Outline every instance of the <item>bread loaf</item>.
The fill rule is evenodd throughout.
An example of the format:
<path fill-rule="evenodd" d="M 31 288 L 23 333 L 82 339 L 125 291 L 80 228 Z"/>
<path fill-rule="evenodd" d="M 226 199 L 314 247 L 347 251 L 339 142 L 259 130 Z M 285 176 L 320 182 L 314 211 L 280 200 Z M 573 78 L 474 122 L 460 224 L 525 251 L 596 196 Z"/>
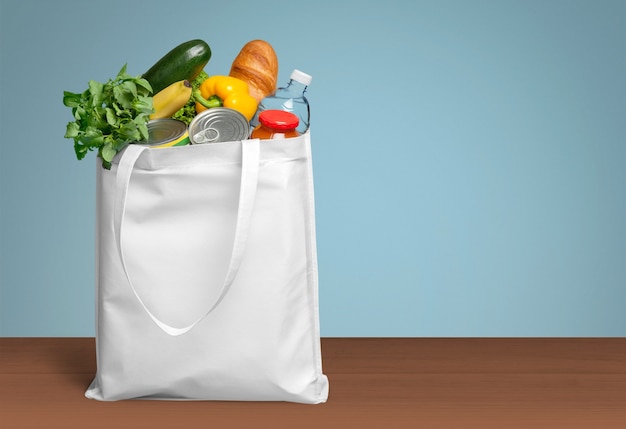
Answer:
<path fill-rule="evenodd" d="M 252 40 L 244 45 L 240 52 L 233 62 L 230 71 L 230 76 L 238 78 L 248 83 L 250 94 L 253 97 L 259 102 L 264 98 L 274 92 L 276 89 L 278 73 L 278 61 L 277 56 L 273 48 L 268 42 L 261 40 Z"/>

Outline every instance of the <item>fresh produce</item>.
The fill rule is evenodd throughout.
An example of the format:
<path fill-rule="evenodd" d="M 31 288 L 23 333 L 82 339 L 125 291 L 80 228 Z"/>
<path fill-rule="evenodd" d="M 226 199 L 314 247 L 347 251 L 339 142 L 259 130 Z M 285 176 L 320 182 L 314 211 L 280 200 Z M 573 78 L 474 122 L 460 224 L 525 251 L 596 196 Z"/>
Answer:
<path fill-rule="evenodd" d="M 267 42 L 263 40 L 253 40 L 245 44 L 233 62 L 231 68 L 229 75 L 245 81 L 249 85 L 250 93 L 258 102 L 275 91 L 276 89 L 278 73 L 278 61 L 277 56 L 272 46 Z"/>
<path fill-rule="evenodd" d="M 231 108 L 240 112 L 250 121 L 254 115 L 258 107 L 258 103 L 256 99 L 250 95 L 248 84 L 244 81 L 231 76 L 221 76 L 212 76 L 205 80 L 194 93 L 194 97 L 196 101 L 196 109 L 197 113 L 210 108 L 223 106 L 224 107 Z"/>
<path fill-rule="evenodd" d="M 150 115 L 150 119 L 170 118 L 173 114 L 179 110 L 189 101 L 192 91 L 192 84 L 187 80 L 181 80 L 170 85 L 153 96 L 154 113 Z"/>
<path fill-rule="evenodd" d="M 205 67 L 211 57 L 211 51 L 209 45 L 201 39 L 195 39 L 183 43 L 174 48 L 165 55 L 146 72 L 143 74 L 143 78 L 147 80 L 151 84 L 154 94 L 159 92 L 173 83 L 183 80 L 193 81 Z"/>
<path fill-rule="evenodd" d="M 64 105 L 71 108 L 75 121 L 67 123 L 65 138 L 73 139 L 76 156 L 80 160 L 84 158 L 88 151 L 96 149 L 104 167 L 109 169 L 114 156 L 131 142 L 144 141 L 148 139 L 147 123 L 153 111 L 152 89 L 150 83 L 140 76 L 134 77 L 126 72 L 127 68 L 126 63 L 114 79 L 110 79 L 105 83 L 89 80 L 88 89 L 81 93 L 64 92 L 63 101 Z"/>
<path fill-rule="evenodd" d="M 188 125 L 190 124 L 193 119 L 196 115 L 196 102 L 193 93 L 195 91 L 200 87 L 201 83 L 209 77 L 207 73 L 204 70 L 191 82 L 192 86 L 192 93 L 190 97 L 188 102 L 171 117 L 181 121 Z"/>

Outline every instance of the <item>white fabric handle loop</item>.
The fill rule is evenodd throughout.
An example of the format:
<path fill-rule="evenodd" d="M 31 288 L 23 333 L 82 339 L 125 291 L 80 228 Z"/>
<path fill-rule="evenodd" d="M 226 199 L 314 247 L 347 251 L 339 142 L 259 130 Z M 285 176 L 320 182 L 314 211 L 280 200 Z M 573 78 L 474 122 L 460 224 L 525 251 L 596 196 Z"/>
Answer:
<path fill-rule="evenodd" d="M 155 323 L 167 334 L 173 336 L 181 335 L 189 331 L 211 313 L 223 299 L 226 295 L 235 279 L 241 263 L 246 245 L 256 194 L 258 179 L 260 152 L 259 139 L 241 141 L 242 153 L 241 182 L 233 246 L 229 266 L 219 295 L 214 304 L 200 317 L 188 326 L 178 328 L 167 324 L 157 318 L 147 307 L 134 287 L 128 271 L 124 253 L 123 238 L 124 240 L 123 230 L 127 196 L 133 169 L 136 162 L 147 147 L 142 145 L 131 144 L 125 150 L 118 165 L 116 180 L 116 192 L 114 212 L 114 225 L 119 254 L 125 275 L 134 294 L 145 311 Z"/>

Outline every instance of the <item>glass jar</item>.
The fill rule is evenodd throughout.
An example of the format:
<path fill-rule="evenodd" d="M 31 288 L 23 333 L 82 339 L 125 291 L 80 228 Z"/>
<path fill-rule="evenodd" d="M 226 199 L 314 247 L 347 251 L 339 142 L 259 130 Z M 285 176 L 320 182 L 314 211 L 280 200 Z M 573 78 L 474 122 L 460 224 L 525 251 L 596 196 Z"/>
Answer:
<path fill-rule="evenodd" d="M 293 113 L 281 110 L 265 110 L 260 114 L 259 119 L 260 124 L 252 131 L 251 138 L 256 139 L 280 139 L 300 136 L 300 134 L 296 129 L 299 123 L 298 117 Z"/>

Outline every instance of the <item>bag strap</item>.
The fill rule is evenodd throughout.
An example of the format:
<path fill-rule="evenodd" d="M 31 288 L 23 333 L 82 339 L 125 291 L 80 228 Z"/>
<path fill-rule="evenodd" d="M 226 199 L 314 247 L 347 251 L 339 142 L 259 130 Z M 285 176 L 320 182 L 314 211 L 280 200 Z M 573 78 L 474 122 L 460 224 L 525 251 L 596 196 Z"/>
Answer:
<path fill-rule="evenodd" d="M 248 236 L 257 188 L 260 153 L 259 139 L 241 141 L 242 153 L 242 163 L 239 199 L 233 246 L 229 266 L 218 299 L 202 316 L 189 325 L 181 328 L 171 326 L 158 319 L 146 306 L 136 290 L 128 272 L 124 252 L 123 240 L 124 240 L 123 230 L 127 196 L 133 169 L 136 162 L 147 147 L 142 145 L 132 144 L 126 148 L 119 162 L 116 177 L 116 194 L 114 212 L 114 225 L 120 257 L 125 275 L 134 294 L 143 308 L 153 321 L 168 335 L 177 336 L 186 333 L 211 313 L 223 299 L 226 295 L 237 275 L 243 256 Z"/>

